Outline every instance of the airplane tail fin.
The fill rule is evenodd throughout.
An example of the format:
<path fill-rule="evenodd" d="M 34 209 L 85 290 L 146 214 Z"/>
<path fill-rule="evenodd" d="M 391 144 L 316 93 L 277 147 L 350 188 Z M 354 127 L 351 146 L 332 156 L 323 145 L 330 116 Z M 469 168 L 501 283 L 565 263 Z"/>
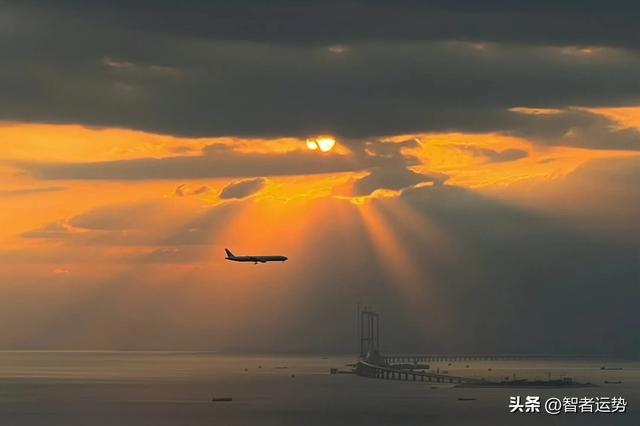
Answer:
<path fill-rule="evenodd" d="M 231 258 L 235 257 L 231 251 L 229 249 L 225 248 L 225 250 L 227 257 Z"/>

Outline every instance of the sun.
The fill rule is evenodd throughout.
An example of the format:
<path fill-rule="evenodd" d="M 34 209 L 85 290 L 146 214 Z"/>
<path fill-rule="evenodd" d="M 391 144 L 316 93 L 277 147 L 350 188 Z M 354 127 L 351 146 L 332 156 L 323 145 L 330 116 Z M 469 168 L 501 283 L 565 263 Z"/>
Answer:
<path fill-rule="evenodd" d="M 319 150 L 323 152 L 327 152 L 331 150 L 335 146 L 336 142 L 334 138 L 330 136 L 320 136 L 313 138 L 307 139 L 306 143 L 307 147 L 311 150 Z"/>

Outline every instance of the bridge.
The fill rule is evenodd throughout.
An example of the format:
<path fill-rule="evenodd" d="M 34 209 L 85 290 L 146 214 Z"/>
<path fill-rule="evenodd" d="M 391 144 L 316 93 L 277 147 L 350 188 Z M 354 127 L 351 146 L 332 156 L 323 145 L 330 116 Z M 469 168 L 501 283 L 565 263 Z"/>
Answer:
<path fill-rule="evenodd" d="M 355 374 L 360 376 L 372 378 L 392 380 L 431 382 L 446 383 L 473 383 L 480 382 L 482 380 L 436 373 L 425 371 L 404 368 L 400 368 L 396 366 L 388 366 L 371 363 L 361 359 L 356 365 Z"/>
<path fill-rule="evenodd" d="M 380 353 L 380 314 L 366 308 L 360 312 L 360 327 L 359 331 L 360 343 L 360 349 L 359 360 L 355 367 L 355 374 L 360 376 L 379 379 L 447 383 L 478 383 L 479 379 L 448 375 L 429 371 L 429 365 L 424 365 L 425 362 L 440 361 L 450 361 L 502 359 L 507 358 L 490 355 L 483 356 L 479 355 L 474 356 L 458 355 L 393 355 L 385 356 Z"/>
<path fill-rule="evenodd" d="M 457 355 L 426 354 L 420 355 L 381 355 L 380 350 L 380 319 L 379 314 L 366 308 L 360 312 L 360 354 L 354 370 L 349 373 L 364 377 L 388 380 L 412 381 L 460 384 L 488 384 L 484 379 L 450 375 L 447 371 L 431 370 L 426 362 L 444 362 L 509 360 L 544 359 L 576 359 L 575 355 L 516 354 L 497 355 L 493 354 L 481 355 L 469 355 L 465 354 Z M 550 380 L 546 382 L 529 382 L 536 386 L 543 385 L 557 386 L 560 381 L 556 380 Z M 590 386 L 590 384 L 577 384 L 566 378 L 561 381 L 561 386 Z M 583 358 L 602 359 L 602 356 L 588 356 Z M 513 382 L 522 384 L 522 380 Z M 337 369 L 332 369 L 332 373 L 337 372 Z"/>
<path fill-rule="evenodd" d="M 464 354 L 424 354 L 420 355 L 387 355 L 381 356 L 384 361 L 390 364 L 415 364 L 427 362 L 451 362 L 474 361 L 500 361 L 531 360 L 542 359 L 546 360 L 551 359 L 575 359 L 576 355 L 557 355 L 535 354 L 504 354 L 500 355 L 490 354 L 479 354 L 474 355 Z M 579 358 L 588 358 L 599 359 L 603 357 L 599 356 L 588 356 L 586 355 Z"/>

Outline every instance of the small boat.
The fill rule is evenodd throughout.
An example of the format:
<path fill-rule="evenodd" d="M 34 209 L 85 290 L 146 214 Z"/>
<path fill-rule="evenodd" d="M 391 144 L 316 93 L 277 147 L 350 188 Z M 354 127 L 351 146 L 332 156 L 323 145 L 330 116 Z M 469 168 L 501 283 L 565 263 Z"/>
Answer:
<path fill-rule="evenodd" d="M 605 380 L 604 383 L 607 384 L 622 384 L 622 381 L 609 381 Z"/>
<path fill-rule="evenodd" d="M 212 402 L 231 402 L 232 400 L 232 398 L 230 397 L 214 397 L 213 399 L 212 397 Z"/>
<path fill-rule="evenodd" d="M 604 370 L 623 370 L 623 368 L 621 367 L 609 367 L 603 366 L 599 369 Z"/>
<path fill-rule="evenodd" d="M 459 397 L 458 400 L 461 401 L 470 401 L 477 400 L 477 398 L 473 398 Z"/>

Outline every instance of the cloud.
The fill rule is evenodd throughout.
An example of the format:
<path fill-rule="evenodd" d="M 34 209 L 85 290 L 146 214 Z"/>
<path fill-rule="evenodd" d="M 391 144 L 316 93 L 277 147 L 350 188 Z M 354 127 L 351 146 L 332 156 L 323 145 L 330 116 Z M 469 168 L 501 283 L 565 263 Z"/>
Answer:
<path fill-rule="evenodd" d="M 596 149 L 640 150 L 640 130 L 630 127 L 620 127 L 618 123 L 604 114 L 580 108 L 568 108 L 549 114 L 533 114 L 510 110 L 516 117 L 510 133 L 527 138 L 539 144 L 569 146 Z"/>
<path fill-rule="evenodd" d="M 132 128 L 167 134 L 197 136 L 306 136 L 326 133 L 349 138 L 454 130 L 465 132 L 516 131 L 524 119 L 509 108 L 561 109 L 570 106 L 633 105 L 639 98 L 640 51 L 607 46 L 627 45 L 632 39 L 622 29 L 635 28 L 636 20 L 616 9 L 605 12 L 608 19 L 622 21 L 614 26 L 609 20 L 605 31 L 594 31 L 603 24 L 598 13 L 529 4 L 535 14 L 521 13 L 518 6 L 478 8 L 469 4 L 458 7 L 356 2 L 346 9 L 337 3 L 306 2 L 305 7 L 274 5 L 268 11 L 255 5 L 227 6 L 183 5 L 179 7 L 129 7 L 104 4 L 91 10 L 77 3 L 46 9 L 14 3 L 6 8 L 11 24 L 3 29 L 6 62 L 0 71 L 0 119 Z M 349 46 L 339 55 L 327 48 L 337 45 Z M 600 48 L 581 48 L 590 41 Z M 553 24 L 556 31 L 539 31 Z M 87 35 L 82 41 L 77 36 L 78 30 Z M 505 34 L 492 34 L 500 26 Z M 133 32 L 137 43 L 128 43 Z M 47 69 L 45 77 L 37 70 Z"/>
<path fill-rule="evenodd" d="M 181 184 L 174 190 L 174 195 L 178 197 L 195 196 L 207 195 L 211 192 L 211 188 L 209 186 L 203 185 L 196 187 L 192 187 L 186 184 Z"/>
<path fill-rule="evenodd" d="M 176 304 L 180 320 L 213 326 L 223 318 L 234 323 L 233 331 L 196 342 L 200 328 L 174 330 L 169 326 L 163 349 L 193 348 L 262 351 L 274 350 L 273 341 L 286 341 L 288 350 L 341 353 L 353 344 L 352 312 L 356 303 L 366 303 L 382 313 L 385 351 L 551 353 L 638 355 L 640 342 L 626 330 L 639 328 L 637 309 L 638 248 L 637 213 L 638 158 L 594 162 L 580 168 L 571 177 L 545 182 L 545 186 L 566 185 L 584 194 L 575 200 L 562 190 L 560 199 L 549 191 L 534 200 L 535 209 L 447 184 L 405 189 L 399 197 L 368 200 L 367 206 L 357 206 L 346 200 L 332 198 L 314 199 L 308 204 L 310 226 L 304 228 L 304 244 L 294 244 L 295 261 L 279 272 L 277 282 L 260 270 L 243 270 L 242 277 L 221 272 L 217 257 L 212 258 L 210 247 L 222 244 L 228 224 L 243 213 L 250 216 L 264 207 L 248 199 L 184 213 L 169 221 L 152 206 L 136 214 L 141 218 L 161 217 L 162 232 L 152 226 L 144 227 L 145 255 L 129 259 L 129 264 L 150 273 L 105 278 L 105 288 L 116 288 L 106 303 L 104 297 L 91 298 L 93 306 L 84 313 L 56 306 L 38 290 L 28 294 L 29 301 L 43 303 L 52 318 L 68 315 L 76 320 L 58 331 L 57 339 L 48 345 L 80 344 L 89 347 L 96 341 L 69 337 L 81 332 L 76 318 L 91 318 L 95 311 L 102 322 L 133 320 L 125 315 L 147 307 L 154 324 L 175 321 L 175 311 L 148 309 L 163 304 L 163 291 Z M 143 349 L 158 345 L 152 334 L 140 333 L 135 340 L 117 329 L 101 344 Z M 136 212 L 122 206 L 83 216 L 94 218 L 84 225 L 115 231 L 116 225 L 104 215 Z M 67 245 L 85 242 L 74 239 L 56 250 L 55 266 L 69 264 L 76 254 Z M 605 213 L 594 218 L 602 227 L 574 220 L 582 211 L 590 209 L 597 204 Z M 172 275 L 165 269 L 149 269 L 188 263 L 203 268 L 202 272 Z M 281 229 L 260 228 L 265 241 L 282 239 Z M 371 208 L 378 218 L 372 234 L 364 223 Z M 249 338 L 265 315 L 273 320 L 260 324 L 262 332 L 258 340 Z M 79 256 L 100 257 L 101 247 L 90 251 L 82 248 Z M 636 228 L 611 228 L 610 222 L 627 222 Z M 67 231 L 67 224 L 49 225 L 49 232 Z M 124 314 L 104 307 L 121 306 L 125 298 L 127 309 Z M 393 275 L 399 261 L 401 273 L 415 269 L 415 275 Z M 77 285 L 94 286 L 95 276 Z M 375 242 L 376 231 L 390 239 Z M 269 297 L 273 304 L 251 303 Z M 564 212 L 566 204 L 576 204 L 574 211 Z M 246 315 L 258 307 L 261 315 Z M 3 305 L 5 318 L 13 318 Z M 69 278 L 77 279 L 76 268 Z M 96 311 L 95 303 L 106 304 Z M 624 203 L 627 214 L 618 208 Z M 176 225 L 167 231 L 167 223 Z"/>
<path fill-rule="evenodd" d="M 170 247 L 159 247 L 154 249 L 150 252 L 139 259 L 138 261 L 145 264 L 149 263 L 154 264 L 191 264 L 195 262 L 202 261 L 204 256 L 201 249 L 194 250 L 183 247 L 168 246 Z"/>
<path fill-rule="evenodd" d="M 213 144 L 205 147 L 200 155 L 172 156 L 158 159 L 154 158 L 76 163 L 14 162 L 12 164 L 39 179 L 48 180 L 126 180 L 226 178 L 273 176 L 308 175 L 360 171 L 375 167 L 392 164 L 413 165 L 421 163 L 417 158 L 399 152 L 402 148 L 415 146 L 416 142 L 404 143 L 391 143 L 374 140 L 354 142 L 352 151 L 344 154 L 333 152 L 297 151 L 266 153 L 244 152 L 222 144 Z M 179 186 L 176 190 L 176 196 L 184 195 L 192 190 Z"/>
<path fill-rule="evenodd" d="M 369 200 L 363 207 L 332 197 L 309 200 L 309 215 L 296 215 L 303 225 L 292 227 L 293 240 L 305 236 L 278 277 L 244 268 L 241 277 L 221 273 L 208 248 L 235 218 L 253 214 L 254 199 L 175 211 L 166 205 L 135 203 L 97 207 L 21 234 L 23 238 L 55 240 L 54 251 L 3 255 L 2 275 L 18 261 L 35 265 L 47 255 L 57 262 L 45 271 L 72 263 L 74 274 L 61 274 L 75 285 L 46 292 L 31 267 L 18 271 L 15 282 L 33 286 L 8 286 L 0 303 L 0 336 L 13 335 L 12 325 L 21 320 L 19 338 L 3 337 L 0 346 L 32 345 L 122 347 L 183 349 L 192 345 L 209 349 L 274 350 L 273 342 L 285 341 L 289 350 L 342 353 L 353 346 L 352 313 L 357 302 L 372 305 L 383 314 L 386 351 L 611 353 L 638 356 L 640 343 L 631 330 L 638 329 L 639 160 L 591 162 L 567 177 L 544 181 L 533 196 L 519 188 L 521 199 L 501 187 L 491 196 L 446 184 L 445 177 L 417 171 L 418 160 L 407 153 L 420 146 L 414 141 L 386 145 L 377 140 L 383 135 L 437 132 L 496 133 L 519 136 L 537 144 L 638 151 L 640 142 L 638 129 L 621 127 L 605 115 L 579 107 L 634 105 L 640 100 L 638 6 L 594 2 L 578 7 L 567 2 L 480 2 L 336 1 L 275 2 L 267 8 L 260 2 L 139 2 L 133 5 L 68 0 L 47 7 L 33 2 L 4 1 L 0 18 L 3 64 L 0 70 L 0 116 L 2 120 L 132 128 L 173 135 L 306 136 L 329 133 L 337 136 L 348 152 L 247 152 L 215 144 L 198 153 L 185 145 L 168 157 L 113 161 L 57 162 L 31 161 L 13 165 L 30 176 L 45 180 L 117 180 L 174 179 L 243 178 L 222 191 L 249 196 L 262 177 L 357 172 L 352 189 L 360 196 L 382 189 L 399 190 L 401 196 Z M 122 264 L 124 256 L 137 273 L 105 275 L 81 277 L 82 261 Z M 166 201 L 177 208 L 210 191 L 207 185 L 179 185 Z M 524 151 L 474 148 L 474 153 L 492 162 L 517 161 Z M 177 273 L 176 263 L 202 262 L 208 269 L 200 275 Z M 41 193 L 44 189 L 4 189 L 2 197 Z M 262 227 L 266 241 L 283 241 L 283 234 Z M 415 275 L 393 276 L 396 265 L 402 274 L 414 268 Z M 26 305 L 39 315 L 24 315 Z"/>
<path fill-rule="evenodd" d="M 244 198 L 254 194 L 261 190 L 265 186 L 266 180 L 262 178 L 257 178 L 255 179 L 246 180 L 242 181 L 234 182 L 224 187 L 220 194 L 220 199 L 233 199 Z"/>
<path fill-rule="evenodd" d="M 409 167 L 421 164 L 420 160 L 412 155 L 409 150 L 422 147 L 422 143 L 415 138 L 402 141 L 392 142 L 383 142 L 376 140 L 370 140 L 362 142 L 361 149 L 367 158 L 378 160 L 373 164 L 365 169 L 368 173 L 364 176 L 355 178 L 345 184 L 334 189 L 334 193 L 338 195 L 357 196 L 364 196 L 369 195 L 379 189 L 400 190 L 422 183 L 441 183 L 447 180 L 448 176 L 437 173 L 420 173 L 413 171 Z"/>
<path fill-rule="evenodd" d="M 492 41 L 522 44 L 531 43 L 544 45 L 557 44 L 566 46 L 607 45 L 637 47 L 639 41 L 634 37 L 635 19 L 640 11 L 632 1 L 614 5 L 606 2 L 592 2 L 583 7 L 546 1 L 495 2 L 481 5 L 469 0 L 454 2 L 441 1 L 417 2 L 412 0 L 400 1 L 381 0 L 369 1 L 359 0 L 351 1 L 347 7 L 340 1 L 309 0 L 295 5 L 285 1 L 272 1 L 267 9 L 258 1 L 243 1 L 238 3 L 185 1 L 175 4 L 140 1 L 134 5 L 102 1 L 92 2 L 91 6 L 76 0 L 57 2 L 56 7 L 36 8 L 33 2 L 7 2 L 7 8 L 14 18 L 31 30 L 55 30 L 66 34 L 64 24 L 70 20 L 69 16 L 78 17 L 83 29 L 99 32 L 110 28 L 125 33 L 136 30 L 143 34 L 162 32 L 173 37 L 245 41 L 302 46 L 333 46 L 368 40 L 418 41 L 451 39 L 484 42 Z"/>
<path fill-rule="evenodd" d="M 48 186 L 46 187 L 25 188 L 15 189 L 8 189 L 0 190 L 0 197 L 9 197 L 27 195 L 37 194 L 44 193 L 65 191 L 68 188 L 60 186 Z"/>
<path fill-rule="evenodd" d="M 443 183 L 448 178 L 444 175 L 428 174 L 418 173 L 402 166 L 375 167 L 368 175 L 354 181 L 352 195 L 359 196 L 369 195 L 378 189 L 399 190 L 408 188 L 421 183 Z"/>
<path fill-rule="evenodd" d="M 216 146 L 215 149 L 209 146 L 200 156 L 175 156 L 158 159 L 152 158 L 80 163 L 22 163 L 17 165 L 39 179 L 104 179 L 127 180 L 150 179 L 187 179 L 259 176 L 302 175 L 343 172 L 359 170 L 368 165 L 363 159 L 354 156 L 329 153 L 322 155 L 313 152 L 297 151 L 285 153 L 249 153 L 237 151 L 225 146 Z"/>
<path fill-rule="evenodd" d="M 542 108 L 520 107 L 513 107 L 508 109 L 509 111 L 523 114 L 536 115 L 550 115 L 562 113 L 562 110 L 558 109 L 548 108 Z"/>
<path fill-rule="evenodd" d="M 23 238 L 32 239 L 63 239 L 70 238 L 73 234 L 70 226 L 65 222 L 61 221 L 50 223 L 34 230 L 25 232 L 19 235 Z"/>
<path fill-rule="evenodd" d="M 145 222 L 141 221 L 141 216 L 158 213 L 158 209 L 154 209 L 151 205 L 142 205 L 138 204 L 130 205 L 119 204 L 91 209 L 67 219 L 49 223 L 34 230 L 25 232 L 20 234 L 21 238 L 53 240 L 66 239 L 84 242 L 92 242 L 108 240 L 112 243 L 118 243 L 123 244 L 122 233 L 133 230 L 138 230 L 144 228 Z"/>
<path fill-rule="evenodd" d="M 107 206 L 96 208 L 77 215 L 68 220 L 68 225 L 78 228 L 101 231 L 128 230 L 143 227 L 146 223 L 143 218 L 148 211 L 153 210 L 151 205 L 144 203 L 136 203 L 134 204 L 123 204 Z"/>
<path fill-rule="evenodd" d="M 504 190 L 512 200 L 517 200 L 524 205 L 540 210 L 546 211 L 551 208 L 555 214 L 568 218 L 571 222 L 599 228 L 601 232 L 607 235 L 616 235 L 620 238 L 633 240 L 640 232 L 640 191 L 636 188 L 640 187 L 640 156 L 603 159 L 586 162 L 569 175 L 550 184 L 546 183 L 524 191 L 517 186 Z"/>
<path fill-rule="evenodd" d="M 618 190 L 625 188 L 633 190 L 636 185 L 640 185 L 640 156 L 633 156 L 633 157 L 602 160 L 596 160 L 585 164 L 581 166 L 572 174 L 571 178 L 577 180 L 582 181 L 601 182 L 603 189 L 610 188 L 614 189 L 612 195 L 616 194 Z M 635 192 L 636 197 L 640 202 L 640 192 Z"/>
<path fill-rule="evenodd" d="M 527 151 L 519 149 L 508 149 L 500 151 L 495 150 L 487 148 L 482 148 L 471 146 L 465 146 L 460 148 L 477 156 L 483 157 L 489 162 L 504 162 L 515 161 L 522 158 L 526 158 L 528 155 Z"/>
<path fill-rule="evenodd" d="M 156 246 L 172 232 L 172 228 L 169 224 L 175 224 L 178 228 L 180 221 L 201 210 L 201 203 L 178 202 L 170 198 L 163 198 L 148 201 L 111 204 L 88 209 L 72 216 L 20 234 L 21 238 L 52 240 L 64 240 L 72 246 L 109 246 L 120 247 L 143 246 Z"/>
<path fill-rule="evenodd" d="M 162 246 L 142 258 L 130 259 L 131 265 L 148 273 L 102 278 L 104 291 L 96 290 L 95 277 L 73 278 L 84 291 L 57 291 L 75 303 L 58 305 L 40 285 L 20 286 L 24 305 L 37 306 L 43 322 L 68 316 L 74 320 L 56 329 L 56 339 L 44 341 L 29 334 L 32 330 L 42 330 L 42 324 L 23 324 L 21 331 L 26 347 L 38 343 L 42 348 L 210 349 L 266 352 L 275 349 L 306 352 L 339 353 L 353 346 L 353 308 L 360 301 L 383 313 L 383 349 L 387 352 L 491 352 L 637 355 L 640 348 L 634 334 L 625 331 L 640 327 L 636 313 L 638 263 L 637 247 L 611 237 L 573 228 L 570 224 L 489 199 L 462 188 L 443 186 L 410 190 L 400 199 L 375 200 L 375 205 L 389 232 L 404 250 L 379 259 L 363 226 L 352 226 L 346 234 L 341 221 L 325 220 L 305 232 L 305 239 L 312 242 L 295 250 L 297 261 L 278 273 L 278 282 L 261 270 L 244 271 L 248 278 L 222 272 L 217 265 L 207 266 L 211 253 L 200 245 L 187 252 L 183 247 Z M 164 323 L 206 324 L 212 330 L 223 319 L 234 324 L 231 334 L 207 334 L 208 340 L 199 342 L 201 327 L 167 328 L 160 347 L 155 335 L 146 333 Z M 446 234 L 453 251 L 436 236 L 394 214 L 398 203 Z M 310 208 L 339 212 L 341 218 L 358 218 L 358 208 L 343 200 L 316 201 Z M 406 254 L 404 266 L 417 268 L 420 279 L 409 281 L 390 275 L 386 268 Z M 80 324 L 96 319 L 107 324 L 118 323 L 109 336 L 92 340 Z M 199 263 L 204 272 L 170 274 L 161 266 L 194 263 Z M 2 300 L 3 328 L 25 312 L 12 312 L 8 296 Z M 146 309 L 151 324 L 137 324 L 134 313 Z M 8 333 L 2 333 L 1 347 L 15 347 Z M 126 331 L 133 323 L 139 328 L 135 340 Z M 258 325 L 262 331 L 259 339 L 250 339 Z M 256 300 L 272 300 L 273 304 L 251 304 Z M 176 307 L 172 310 L 156 309 L 166 303 Z M 286 347 L 275 348 L 273 341 L 286 342 Z M 260 315 L 247 315 L 258 307 Z M 297 296 L 286 293 L 295 287 Z M 94 297 L 85 297 L 89 288 Z"/>

